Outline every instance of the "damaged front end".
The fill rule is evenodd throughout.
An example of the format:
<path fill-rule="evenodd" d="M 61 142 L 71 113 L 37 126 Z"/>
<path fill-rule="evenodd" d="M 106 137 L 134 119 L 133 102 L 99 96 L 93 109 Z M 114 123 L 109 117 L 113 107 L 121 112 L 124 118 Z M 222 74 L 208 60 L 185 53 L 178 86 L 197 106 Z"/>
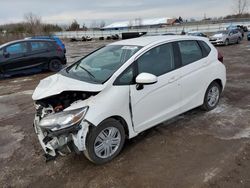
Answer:
<path fill-rule="evenodd" d="M 39 100 L 35 102 L 36 112 L 34 123 L 34 127 L 40 143 L 42 147 L 45 152 L 46 161 L 54 159 L 58 154 L 64 155 L 73 151 L 79 153 L 86 150 L 85 141 L 90 123 L 83 119 L 88 111 L 88 106 L 79 107 L 77 104 L 97 94 L 97 93 L 92 92 L 67 91 L 57 95 Z"/>

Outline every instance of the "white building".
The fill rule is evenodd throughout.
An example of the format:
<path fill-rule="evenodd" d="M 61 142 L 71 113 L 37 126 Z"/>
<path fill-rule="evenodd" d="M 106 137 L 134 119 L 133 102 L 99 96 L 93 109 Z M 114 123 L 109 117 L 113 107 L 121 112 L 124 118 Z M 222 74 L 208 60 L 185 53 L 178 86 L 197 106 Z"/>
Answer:
<path fill-rule="evenodd" d="M 180 22 L 178 19 L 165 17 L 163 18 L 146 19 L 142 19 L 138 18 L 133 20 L 128 21 L 116 22 L 102 28 L 104 30 L 118 30 L 132 28 L 139 28 L 137 27 L 143 28 L 148 27 L 146 28 L 161 27 L 168 25 L 172 25 Z"/>

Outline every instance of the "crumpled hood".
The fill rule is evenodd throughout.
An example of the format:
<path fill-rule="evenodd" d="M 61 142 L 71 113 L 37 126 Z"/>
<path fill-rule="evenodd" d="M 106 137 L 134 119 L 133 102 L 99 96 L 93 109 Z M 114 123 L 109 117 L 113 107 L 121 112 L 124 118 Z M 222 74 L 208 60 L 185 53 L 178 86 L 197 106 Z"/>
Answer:
<path fill-rule="evenodd" d="M 81 81 L 64 76 L 60 74 L 56 74 L 51 76 L 50 76 L 40 81 L 39 85 L 36 88 L 32 96 L 33 101 L 34 100 L 39 100 L 51 96 L 59 94 L 65 91 L 78 91 L 95 92 L 99 92 L 103 90 L 104 86 L 100 84 L 93 84 Z"/>

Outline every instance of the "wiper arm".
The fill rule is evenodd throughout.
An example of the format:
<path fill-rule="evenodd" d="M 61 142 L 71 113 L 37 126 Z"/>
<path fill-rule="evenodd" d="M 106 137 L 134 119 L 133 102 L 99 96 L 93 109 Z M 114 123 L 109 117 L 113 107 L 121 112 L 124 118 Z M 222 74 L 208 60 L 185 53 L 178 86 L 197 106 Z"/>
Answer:
<path fill-rule="evenodd" d="M 95 76 L 89 71 L 85 68 L 81 66 L 79 66 L 79 67 L 87 72 L 91 77 L 95 78 Z"/>

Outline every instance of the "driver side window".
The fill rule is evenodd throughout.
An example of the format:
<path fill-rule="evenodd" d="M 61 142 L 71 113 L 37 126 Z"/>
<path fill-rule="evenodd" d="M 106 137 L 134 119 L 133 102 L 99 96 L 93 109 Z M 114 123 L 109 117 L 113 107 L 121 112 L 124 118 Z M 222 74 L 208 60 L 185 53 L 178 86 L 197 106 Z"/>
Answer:
<path fill-rule="evenodd" d="M 7 47 L 6 48 L 6 52 L 12 55 L 16 54 L 20 54 L 25 53 L 28 51 L 27 43 L 26 42 L 23 42 L 19 43 L 13 44 Z"/>
<path fill-rule="evenodd" d="M 160 46 L 158 46 L 150 50 L 144 54 L 137 60 L 138 68 L 138 74 L 143 73 L 148 73 L 152 74 L 156 76 L 160 76 L 174 70 L 175 67 L 174 62 L 174 55 L 172 43 L 168 43 Z"/>

